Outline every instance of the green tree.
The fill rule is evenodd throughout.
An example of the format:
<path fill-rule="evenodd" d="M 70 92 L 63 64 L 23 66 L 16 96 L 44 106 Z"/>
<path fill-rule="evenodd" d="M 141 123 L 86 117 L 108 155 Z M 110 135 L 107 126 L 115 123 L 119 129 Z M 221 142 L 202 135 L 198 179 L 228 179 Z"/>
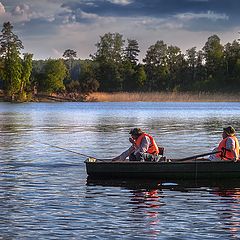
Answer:
<path fill-rule="evenodd" d="M 236 76 L 238 76 L 237 80 L 235 82 L 238 84 L 240 84 L 240 59 L 238 59 L 235 65 L 234 71 Z"/>
<path fill-rule="evenodd" d="M 124 51 L 125 52 L 123 64 L 122 68 L 123 82 L 123 90 L 126 91 L 136 91 L 138 88 L 139 90 L 139 80 L 137 79 L 138 67 L 137 63 L 138 61 L 138 57 L 139 51 L 140 53 L 139 46 L 137 40 L 134 40 L 128 39 L 128 43 L 127 46 Z"/>
<path fill-rule="evenodd" d="M 137 40 L 128 39 L 128 44 L 126 48 L 125 49 L 125 56 L 126 60 L 129 60 L 133 65 L 137 65 L 139 52 L 140 52 L 139 47 Z"/>
<path fill-rule="evenodd" d="M 144 88 L 146 83 L 147 77 L 146 72 L 145 74 L 144 66 L 140 65 L 137 68 L 137 70 L 135 74 L 136 83 L 136 87 L 138 91 L 140 90 L 141 92 Z"/>
<path fill-rule="evenodd" d="M 13 33 L 13 27 L 10 22 L 6 22 L 3 24 L 3 28 L 1 32 L 0 39 L 0 46 L 1 44 L 0 51 L 1 57 L 3 61 L 3 70 L 2 75 L 4 82 L 4 89 L 6 92 L 7 96 L 10 96 L 12 100 L 15 100 L 15 95 L 19 92 L 21 85 L 22 66 L 21 64 L 20 51 L 23 47 L 22 43 L 19 39 L 18 36 Z"/>
<path fill-rule="evenodd" d="M 239 85 L 240 76 L 237 69 L 239 68 L 238 63 L 239 65 L 240 55 L 240 46 L 239 42 L 235 40 L 231 45 L 231 43 L 227 43 L 224 47 L 225 73 L 226 84 L 230 85 L 231 88 L 235 88 L 236 90 L 237 85 Z"/>
<path fill-rule="evenodd" d="M 73 59 L 77 57 L 77 52 L 71 49 L 68 49 L 64 51 L 63 56 L 64 58 L 69 59 Z"/>
<path fill-rule="evenodd" d="M 195 47 L 188 49 L 186 52 L 186 59 L 188 67 L 188 81 L 187 81 L 189 86 L 193 85 L 196 80 L 196 76 L 197 60 L 197 54 L 196 47 Z"/>
<path fill-rule="evenodd" d="M 216 35 L 214 35 L 210 37 L 209 36 L 208 40 L 203 48 L 203 51 L 205 59 L 205 65 L 207 73 L 208 86 L 207 87 L 211 89 L 216 89 L 222 86 L 223 85 L 224 75 L 224 49 L 220 42 L 220 38 Z"/>
<path fill-rule="evenodd" d="M 136 91 L 137 87 L 136 77 L 135 76 L 136 72 L 135 68 L 137 67 L 130 62 L 132 61 L 127 60 L 125 61 L 124 62 L 122 67 L 123 85 L 123 90 L 131 92 L 132 91 Z"/>
<path fill-rule="evenodd" d="M 173 90 L 178 90 L 180 89 L 182 84 L 184 83 L 180 80 L 182 80 L 181 75 L 184 71 L 184 64 L 185 62 L 183 54 L 181 52 L 180 48 L 175 46 L 169 46 L 167 50 L 167 64 L 169 72 L 167 85 L 168 89 Z"/>
<path fill-rule="evenodd" d="M 206 68 L 204 64 L 204 60 L 205 61 L 203 52 L 200 49 L 197 53 L 196 66 L 196 82 L 194 82 L 193 87 L 189 90 L 195 90 L 199 91 L 206 90 L 206 88 L 205 86 L 208 81 L 207 80 L 207 73 Z"/>
<path fill-rule="evenodd" d="M 99 87 L 99 83 L 96 79 L 95 72 L 96 65 L 93 61 L 89 60 L 84 60 L 86 61 L 81 61 L 81 73 L 79 81 L 79 90 L 83 93 L 89 93 L 97 91 Z"/>
<path fill-rule="evenodd" d="M 65 82 L 68 82 L 72 80 L 73 80 L 74 74 L 72 74 L 73 64 L 74 60 L 77 56 L 77 52 L 71 49 L 66 49 L 68 50 L 65 50 L 63 54 L 63 58 L 67 59 L 66 60 L 65 62 L 67 67 L 68 72 L 68 76 L 66 80 L 68 80 Z"/>
<path fill-rule="evenodd" d="M 26 94 L 27 87 L 28 89 L 30 86 L 30 78 L 32 70 L 32 62 L 33 54 L 25 53 L 22 62 L 22 73 L 20 87 L 20 96 L 21 94 L 23 99 L 27 96 L 23 96 Z"/>
<path fill-rule="evenodd" d="M 104 62 L 108 62 L 121 63 L 123 59 L 123 52 L 124 42 L 123 37 L 121 34 L 117 33 L 107 33 L 102 36 L 100 36 L 100 42 L 96 43 L 97 51 L 94 56 L 93 55 L 94 60 L 99 60 Z"/>
<path fill-rule="evenodd" d="M 166 88 L 166 82 L 168 77 L 169 71 L 167 63 L 168 51 L 167 43 L 166 45 L 163 41 L 157 41 L 156 43 L 148 48 L 146 55 L 143 61 L 145 64 L 145 71 L 147 76 L 146 85 L 148 91 L 151 91 L 162 90 Z"/>
<path fill-rule="evenodd" d="M 40 90 L 41 90 L 41 85 L 42 87 L 41 81 L 44 77 L 43 76 L 44 65 L 46 64 L 47 60 L 33 60 L 32 63 L 32 67 L 31 80 L 31 84 L 34 90 L 34 93 L 37 94 L 37 91 Z"/>
<path fill-rule="evenodd" d="M 3 76 L 6 94 L 8 96 L 10 96 L 12 101 L 16 100 L 15 95 L 20 92 L 21 82 L 22 71 L 21 58 L 19 57 L 19 53 L 16 49 L 12 48 L 10 53 L 8 55 L 4 62 L 4 67 Z"/>
<path fill-rule="evenodd" d="M 100 37 L 100 41 L 96 44 L 97 52 L 93 55 L 91 55 L 92 58 L 96 63 L 98 67 L 96 71 L 97 80 L 99 81 L 100 85 L 100 91 L 117 91 L 122 90 L 123 81 L 122 74 L 123 52 L 124 43 L 123 36 L 118 33 L 108 33 Z"/>
<path fill-rule="evenodd" d="M 53 59 L 49 59 L 46 63 L 43 68 L 43 71 L 42 78 L 39 84 L 42 91 L 47 91 L 45 92 L 51 93 L 63 90 L 65 89 L 65 87 L 63 83 L 64 78 L 66 77 L 67 71 L 66 67 L 62 59 L 56 59 L 58 60 Z"/>
<path fill-rule="evenodd" d="M 4 62 L 2 58 L 0 56 L 0 89 L 4 90 L 3 89 L 3 82 L 4 68 Z"/>
<path fill-rule="evenodd" d="M 24 48 L 22 43 L 19 39 L 17 35 L 13 33 L 13 27 L 10 22 L 6 22 L 4 23 L 3 24 L 3 29 L 1 30 L 2 34 L 0 34 L 0 42 L 1 46 L 0 51 L 1 57 L 5 58 L 9 57 L 8 56 L 11 52 L 12 48 L 13 48 L 20 52 L 20 50 Z"/>

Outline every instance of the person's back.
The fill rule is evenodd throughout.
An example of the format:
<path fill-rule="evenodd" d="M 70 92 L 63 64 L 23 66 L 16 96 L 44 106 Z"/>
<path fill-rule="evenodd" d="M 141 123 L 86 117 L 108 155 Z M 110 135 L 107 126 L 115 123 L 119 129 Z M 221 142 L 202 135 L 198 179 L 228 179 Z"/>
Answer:
<path fill-rule="evenodd" d="M 236 133 L 235 129 L 231 126 L 227 126 L 229 127 L 223 128 L 222 138 L 223 138 L 220 142 L 218 146 L 215 150 L 220 151 L 222 151 L 214 155 L 210 156 L 209 160 L 235 160 L 235 161 L 239 160 L 239 142 L 235 134 L 237 134 Z"/>

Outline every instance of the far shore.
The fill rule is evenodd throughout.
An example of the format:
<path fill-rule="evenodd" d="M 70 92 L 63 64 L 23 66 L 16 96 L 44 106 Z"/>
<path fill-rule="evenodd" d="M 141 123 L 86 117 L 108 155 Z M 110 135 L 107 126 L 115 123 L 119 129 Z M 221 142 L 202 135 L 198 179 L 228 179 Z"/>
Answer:
<path fill-rule="evenodd" d="M 56 94 L 48 95 L 44 94 L 34 96 L 30 102 L 240 102 L 240 93 L 222 93 L 218 92 L 214 93 L 206 92 L 195 93 L 189 92 L 136 92 L 132 93 L 128 92 L 115 92 L 111 93 L 103 92 L 95 92 L 84 96 L 77 94 L 69 94 L 66 96 Z M 0 101 L 4 101 L 3 95 L 0 91 Z"/>
<path fill-rule="evenodd" d="M 163 102 L 240 102 L 240 93 L 211 93 L 203 92 L 199 93 L 183 92 L 142 92 L 138 93 L 120 92 L 111 93 L 101 92 L 91 93 L 87 98 L 87 101 L 106 102 Z"/>

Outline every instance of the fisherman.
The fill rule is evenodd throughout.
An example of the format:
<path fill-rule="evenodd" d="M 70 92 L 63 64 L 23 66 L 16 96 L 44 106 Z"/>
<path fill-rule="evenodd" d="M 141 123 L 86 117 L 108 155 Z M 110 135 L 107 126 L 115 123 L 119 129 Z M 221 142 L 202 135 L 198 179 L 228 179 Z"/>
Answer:
<path fill-rule="evenodd" d="M 114 161 L 125 161 L 127 157 L 129 157 L 129 161 L 159 161 L 160 157 L 158 154 L 159 154 L 159 149 L 153 137 L 150 135 L 144 132 L 139 128 L 132 128 L 129 133 L 131 136 L 129 139 L 130 143 L 132 144 L 130 148 L 117 157 L 111 160 Z"/>
<path fill-rule="evenodd" d="M 236 136 L 236 132 L 234 128 L 230 125 L 229 127 L 223 128 L 222 137 L 223 138 L 216 149 L 213 150 L 216 151 L 223 151 L 221 152 L 216 154 L 209 157 L 210 160 L 231 160 L 238 161 L 239 159 L 239 142 Z"/>

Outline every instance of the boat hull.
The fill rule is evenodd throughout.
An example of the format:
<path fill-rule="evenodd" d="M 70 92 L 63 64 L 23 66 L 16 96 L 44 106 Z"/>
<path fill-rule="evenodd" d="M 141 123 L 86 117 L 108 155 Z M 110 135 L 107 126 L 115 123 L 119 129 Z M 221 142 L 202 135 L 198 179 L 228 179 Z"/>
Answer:
<path fill-rule="evenodd" d="M 140 178 L 163 179 L 201 179 L 206 178 L 211 179 L 234 178 L 240 178 L 240 162 L 217 161 L 215 162 L 208 161 L 203 159 L 203 160 L 190 161 L 186 162 L 177 161 L 167 162 L 122 162 L 100 161 L 90 162 L 86 160 L 85 162 L 86 166 L 86 170 L 89 177 L 94 178 Z"/>

